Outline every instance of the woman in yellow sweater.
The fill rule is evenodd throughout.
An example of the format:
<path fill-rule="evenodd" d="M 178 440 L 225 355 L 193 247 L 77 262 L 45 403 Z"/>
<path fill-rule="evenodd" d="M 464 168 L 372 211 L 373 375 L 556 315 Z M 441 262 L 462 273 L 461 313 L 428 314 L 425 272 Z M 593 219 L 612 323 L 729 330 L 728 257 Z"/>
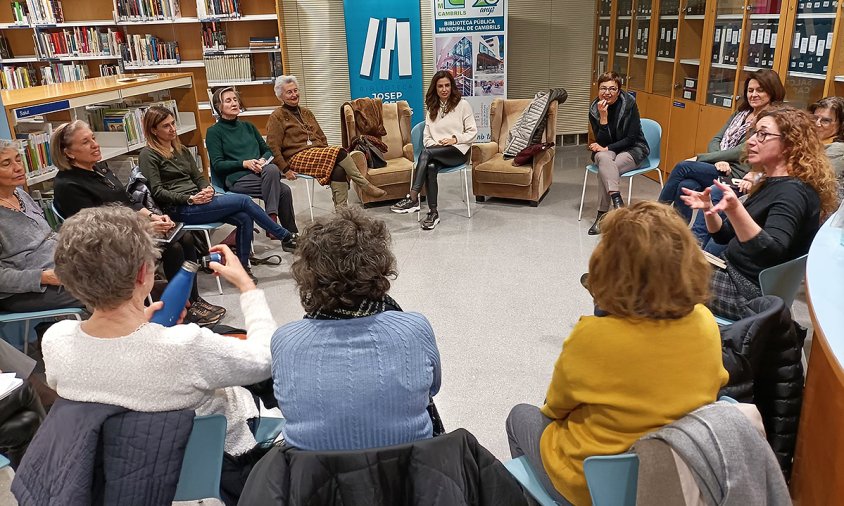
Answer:
<path fill-rule="evenodd" d="M 589 456 L 624 453 L 638 438 L 678 419 L 697 408 L 715 401 L 719 390 L 729 378 L 722 364 L 720 332 L 713 316 L 703 303 L 707 302 L 710 268 L 690 231 L 670 207 L 653 202 L 640 202 L 610 212 L 602 223 L 603 238 L 594 251 L 589 264 L 589 287 L 597 306 L 610 314 L 602 317 L 583 316 L 563 344 L 563 349 L 557 360 L 544 405 L 540 408 L 525 404 L 514 407 L 506 422 L 512 457 L 526 455 L 547 491 L 561 504 L 591 505 L 582 462 Z"/>

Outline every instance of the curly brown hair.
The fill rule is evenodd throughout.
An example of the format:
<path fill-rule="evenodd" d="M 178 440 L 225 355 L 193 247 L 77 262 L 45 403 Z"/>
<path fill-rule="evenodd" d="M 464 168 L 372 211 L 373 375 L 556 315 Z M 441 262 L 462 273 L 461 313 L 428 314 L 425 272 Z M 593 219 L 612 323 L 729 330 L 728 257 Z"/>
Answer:
<path fill-rule="evenodd" d="M 437 91 L 437 83 L 440 79 L 447 78 L 451 86 L 451 92 L 446 104 L 446 113 L 454 109 L 459 103 L 462 97 L 457 87 L 453 74 L 447 70 L 440 70 L 435 73 L 432 78 L 428 89 L 425 96 L 425 105 L 428 111 L 430 120 L 434 121 L 439 112 L 440 104 L 440 100 Z"/>
<path fill-rule="evenodd" d="M 602 238 L 592 254 L 589 264 L 589 288 L 597 306 L 615 316 L 636 319 L 676 319 L 688 315 L 697 304 L 704 304 L 708 298 L 711 269 L 693 235 L 674 209 L 666 205 L 651 201 L 641 201 L 630 206 L 617 209 L 607 214 L 601 224 Z"/>
<path fill-rule="evenodd" d="M 390 280 L 397 276 L 395 257 L 391 250 L 391 236 L 384 221 L 371 218 L 359 208 L 343 206 L 333 216 L 320 218 L 304 230 L 299 239 L 292 268 L 292 273 L 298 287 L 302 305 L 307 312 L 353 307 L 365 299 L 378 300 L 384 297 L 390 289 Z"/>
<path fill-rule="evenodd" d="M 838 208 L 838 183 L 828 158 L 824 147 L 816 132 L 813 119 L 808 112 L 789 106 L 781 106 L 766 110 L 759 115 L 757 122 L 764 117 L 769 117 L 774 120 L 779 129 L 784 148 L 783 152 L 790 175 L 799 179 L 814 189 L 820 198 L 822 217 L 828 216 Z"/>

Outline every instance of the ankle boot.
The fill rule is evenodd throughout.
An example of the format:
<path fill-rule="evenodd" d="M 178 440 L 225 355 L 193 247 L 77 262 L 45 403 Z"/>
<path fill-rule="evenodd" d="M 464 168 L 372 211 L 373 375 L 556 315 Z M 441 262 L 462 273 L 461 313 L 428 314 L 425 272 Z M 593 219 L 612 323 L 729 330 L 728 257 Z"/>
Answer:
<path fill-rule="evenodd" d="M 597 235 L 601 233 L 600 227 L 600 223 L 605 215 L 607 211 L 598 211 L 597 216 L 594 222 L 588 231 L 588 235 Z"/>
<path fill-rule="evenodd" d="M 612 202 L 613 209 L 617 209 L 625 206 L 621 195 L 620 192 L 614 192 L 610 194 L 611 204 Z"/>
<path fill-rule="evenodd" d="M 335 209 L 339 208 L 338 207 L 347 205 L 349 185 L 345 182 L 341 181 L 330 181 L 330 187 L 332 192 L 332 196 L 334 203 Z"/>
<path fill-rule="evenodd" d="M 385 191 L 372 184 L 363 176 L 351 157 L 347 157 L 339 164 L 343 169 L 348 177 L 358 185 L 364 193 L 374 198 L 380 198 L 386 195 Z"/>

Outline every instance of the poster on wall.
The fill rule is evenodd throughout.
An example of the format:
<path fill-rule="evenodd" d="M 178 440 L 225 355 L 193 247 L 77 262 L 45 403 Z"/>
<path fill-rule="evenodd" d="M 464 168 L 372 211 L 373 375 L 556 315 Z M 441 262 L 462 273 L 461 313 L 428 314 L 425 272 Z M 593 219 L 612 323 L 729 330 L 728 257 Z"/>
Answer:
<path fill-rule="evenodd" d="M 454 75 L 457 86 L 462 95 L 472 106 L 479 132 L 476 142 L 490 141 L 489 114 L 490 105 L 495 98 L 507 98 L 506 83 L 507 46 L 506 39 L 507 15 L 507 0 L 432 0 L 434 8 L 434 59 L 436 70 L 449 70 Z"/>
<path fill-rule="evenodd" d="M 344 9 L 351 98 L 380 98 L 384 102 L 407 101 L 413 111 L 413 124 L 424 119 L 423 99 L 425 91 L 422 84 L 421 43 L 421 24 L 420 5 L 418 0 L 344 0 Z"/>

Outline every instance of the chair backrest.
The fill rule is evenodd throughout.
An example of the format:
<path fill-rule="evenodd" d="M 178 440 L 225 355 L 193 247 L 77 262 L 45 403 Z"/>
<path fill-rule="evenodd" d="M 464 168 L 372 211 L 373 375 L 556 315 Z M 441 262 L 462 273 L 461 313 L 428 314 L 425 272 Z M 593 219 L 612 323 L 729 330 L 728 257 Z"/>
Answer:
<path fill-rule="evenodd" d="M 51 208 L 53 213 L 60 224 L 64 222 L 66 220 L 65 219 L 61 213 L 57 209 L 55 204 L 55 200 L 51 200 Z"/>
<path fill-rule="evenodd" d="M 805 276 L 806 263 L 808 255 L 804 255 L 795 259 L 763 270 L 759 275 L 759 281 L 761 290 L 763 295 L 774 295 L 780 297 L 785 303 L 786 307 L 791 308 L 795 297 Z"/>
<path fill-rule="evenodd" d="M 210 181 L 212 186 L 216 192 L 221 194 L 226 193 L 225 188 L 225 184 L 224 180 L 220 178 L 216 171 L 212 167 L 209 172 L 210 172 Z"/>
<path fill-rule="evenodd" d="M 266 443 L 272 443 L 278 436 L 285 424 L 285 419 L 276 417 L 266 417 L 262 416 L 259 421 L 255 429 L 254 434 L 256 440 L 259 444 Z"/>
<path fill-rule="evenodd" d="M 588 457 L 584 462 L 584 471 L 594 506 L 635 506 L 636 502 L 639 459 L 636 454 L 626 453 L 618 455 Z"/>
<path fill-rule="evenodd" d="M 650 119 L 641 119 L 641 124 L 644 135 L 650 151 L 648 156 L 639 167 L 646 168 L 655 168 L 660 166 L 660 154 L 662 129 L 660 124 L 654 120 Z"/>
<path fill-rule="evenodd" d="M 414 166 L 418 158 L 421 153 L 423 145 L 423 141 L 425 121 L 417 123 L 412 129 L 411 134 L 411 142 L 413 147 L 414 159 Z"/>
<path fill-rule="evenodd" d="M 2 469 L 10 465 L 10 460 L 4 456 L 0 454 L 0 469 Z"/>
<path fill-rule="evenodd" d="M 527 457 L 522 456 L 503 463 L 505 467 L 510 473 L 519 483 L 525 491 L 529 493 L 541 506 L 556 506 L 557 504 L 544 488 L 536 476 L 535 472 L 530 465 Z"/>
<path fill-rule="evenodd" d="M 220 480 L 227 424 L 225 416 L 218 414 L 195 417 L 193 428 L 188 440 L 174 501 L 196 501 L 209 498 L 215 498 L 220 499 Z"/>

